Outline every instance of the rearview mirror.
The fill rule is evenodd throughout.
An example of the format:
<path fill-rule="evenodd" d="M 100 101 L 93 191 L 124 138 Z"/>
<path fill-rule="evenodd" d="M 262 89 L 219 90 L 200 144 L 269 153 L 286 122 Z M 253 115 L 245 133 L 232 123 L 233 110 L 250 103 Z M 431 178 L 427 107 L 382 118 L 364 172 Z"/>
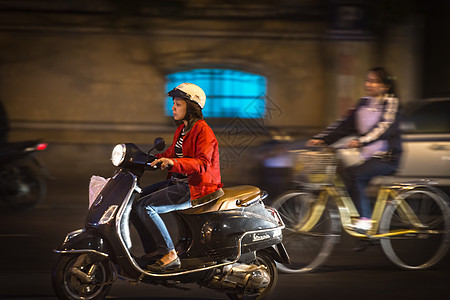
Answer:
<path fill-rule="evenodd" d="M 154 149 L 155 147 L 157 151 L 162 151 L 165 147 L 165 140 L 161 137 L 157 137 L 156 139 L 155 137 L 154 144 Z"/>

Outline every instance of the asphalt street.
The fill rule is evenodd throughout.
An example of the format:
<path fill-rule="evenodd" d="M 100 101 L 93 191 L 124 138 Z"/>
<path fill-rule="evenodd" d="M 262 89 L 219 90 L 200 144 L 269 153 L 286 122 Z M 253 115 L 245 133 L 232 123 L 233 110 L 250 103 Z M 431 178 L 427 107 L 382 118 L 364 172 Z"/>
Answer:
<path fill-rule="evenodd" d="M 57 180 L 50 181 L 47 200 L 30 212 L 12 212 L 4 208 L 0 212 L 0 299 L 56 299 L 51 284 L 51 271 L 57 255 L 52 252 L 69 232 L 82 227 L 87 208 L 88 198 L 88 179 L 70 184 Z M 384 255 L 379 245 L 371 246 L 364 251 L 356 252 L 352 250 L 356 241 L 344 235 L 328 263 L 318 271 L 308 274 L 280 274 L 276 290 L 270 299 L 432 299 L 448 299 L 450 292 L 450 262 L 448 258 L 434 270 L 418 271 L 404 271 L 394 266 Z M 116 281 L 107 299 L 132 299 L 136 300 L 175 299 L 227 299 L 226 295 L 206 288 L 201 288 L 196 285 L 187 285 L 190 291 L 142 284 L 134 287 L 122 281 Z"/>

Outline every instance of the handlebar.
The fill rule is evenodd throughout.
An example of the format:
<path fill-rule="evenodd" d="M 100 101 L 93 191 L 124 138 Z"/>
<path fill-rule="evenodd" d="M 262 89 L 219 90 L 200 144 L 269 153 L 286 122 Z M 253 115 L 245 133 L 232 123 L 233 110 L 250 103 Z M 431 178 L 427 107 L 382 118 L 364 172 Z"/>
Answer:
<path fill-rule="evenodd" d="M 357 136 L 348 136 L 341 139 L 336 142 L 332 143 L 332 145 L 336 144 L 336 146 L 332 146 L 325 143 L 325 141 L 321 139 L 317 139 L 313 138 L 307 141 L 305 145 L 307 146 L 305 147 L 321 147 L 325 146 L 332 147 L 340 149 L 353 148 L 360 148 L 364 146 L 359 140 Z"/>

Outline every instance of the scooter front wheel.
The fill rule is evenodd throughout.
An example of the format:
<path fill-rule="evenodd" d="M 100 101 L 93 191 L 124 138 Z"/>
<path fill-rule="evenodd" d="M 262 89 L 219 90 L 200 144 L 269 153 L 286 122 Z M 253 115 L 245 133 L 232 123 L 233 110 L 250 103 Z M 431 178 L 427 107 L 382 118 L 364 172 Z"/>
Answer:
<path fill-rule="evenodd" d="M 113 273 L 108 259 L 103 259 L 91 254 L 85 253 L 74 255 L 63 255 L 59 257 L 52 275 L 52 281 L 55 292 L 59 299 L 68 300 L 79 300 L 83 299 L 90 300 L 96 300 L 103 299 L 107 294 L 111 287 L 113 277 Z"/>

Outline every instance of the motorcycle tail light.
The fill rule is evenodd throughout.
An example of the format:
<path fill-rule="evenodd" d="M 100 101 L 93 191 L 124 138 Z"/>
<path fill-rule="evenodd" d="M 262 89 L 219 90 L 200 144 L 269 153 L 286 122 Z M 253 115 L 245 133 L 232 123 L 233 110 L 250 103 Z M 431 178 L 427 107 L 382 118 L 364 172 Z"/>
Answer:
<path fill-rule="evenodd" d="M 46 143 L 39 143 L 36 148 L 36 150 L 45 150 L 47 148 L 48 144 Z"/>

